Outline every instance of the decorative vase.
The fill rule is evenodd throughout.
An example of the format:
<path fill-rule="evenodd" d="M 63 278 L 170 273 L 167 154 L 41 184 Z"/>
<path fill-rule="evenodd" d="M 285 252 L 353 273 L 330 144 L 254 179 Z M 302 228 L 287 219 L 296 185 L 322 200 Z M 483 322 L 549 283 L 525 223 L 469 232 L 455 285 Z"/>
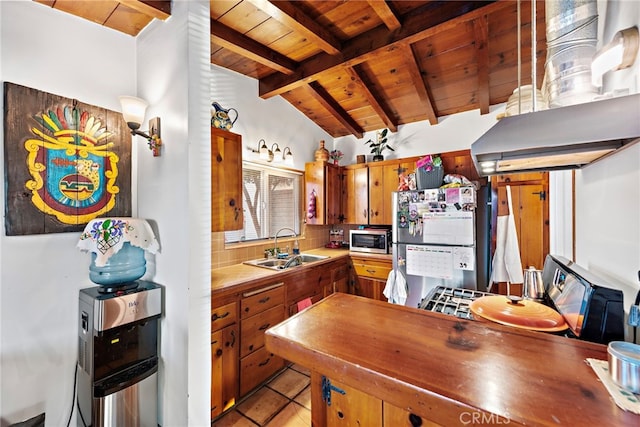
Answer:
<path fill-rule="evenodd" d="M 375 162 L 379 161 L 383 161 L 384 160 L 384 156 L 380 154 L 381 155 L 374 155 L 373 157 L 373 161 Z"/>
<path fill-rule="evenodd" d="M 333 159 L 333 163 L 334 165 L 338 165 L 339 164 L 339 160 L 337 159 Z"/>
<path fill-rule="evenodd" d="M 320 139 L 320 143 L 319 147 L 320 148 L 315 151 L 315 160 L 318 161 L 325 161 L 329 160 L 329 152 L 325 147 L 325 141 Z"/>

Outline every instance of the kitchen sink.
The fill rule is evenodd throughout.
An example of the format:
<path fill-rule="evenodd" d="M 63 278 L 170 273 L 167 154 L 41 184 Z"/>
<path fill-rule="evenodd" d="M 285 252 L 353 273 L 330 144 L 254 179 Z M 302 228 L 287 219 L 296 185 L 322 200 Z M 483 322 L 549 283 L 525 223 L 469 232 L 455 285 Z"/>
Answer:
<path fill-rule="evenodd" d="M 275 270 L 282 270 L 323 260 L 329 258 L 328 256 L 315 255 L 309 254 L 299 254 L 301 255 L 294 256 L 284 259 L 267 259 L 263 258 L 244 262 L 244 264 Z"/>

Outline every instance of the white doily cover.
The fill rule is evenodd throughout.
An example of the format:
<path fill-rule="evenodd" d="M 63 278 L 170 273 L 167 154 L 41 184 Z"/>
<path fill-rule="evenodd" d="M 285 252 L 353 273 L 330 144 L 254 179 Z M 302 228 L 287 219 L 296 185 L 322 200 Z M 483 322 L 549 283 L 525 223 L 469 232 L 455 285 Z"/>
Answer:
<path fill-rule="evenodd" d="M 133 246 L 139 247 L 153 254 L 157 253 L 159 249 L 159 245 L 149 223 L 145 219 L 122 217 L 114 217 L 110 218 L 97 218 L 90 221 L 86 226 L 78 242 L 77 246 L 80 250 L 91 252 L 96 254 L 95 265 L 99 268 L 105 266 L 111 256 L 117 253 L 123 246 L 125 242 L 129 242 Z"/>

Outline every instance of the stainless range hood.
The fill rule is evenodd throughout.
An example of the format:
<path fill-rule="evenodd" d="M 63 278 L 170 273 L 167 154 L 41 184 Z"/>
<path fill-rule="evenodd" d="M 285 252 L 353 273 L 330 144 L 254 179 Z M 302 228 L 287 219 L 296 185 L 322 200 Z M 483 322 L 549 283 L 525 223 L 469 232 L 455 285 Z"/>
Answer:
<path fill-rule="evenodd" d="M 639 141 L 640 135 L 640 94 L 626 96 L 511 116 L 502 119 L 471 145 L 471 152 L 476 168 L 481 176 L 520 172 L 577 169 L 598 159 L 630 143 Z"/>

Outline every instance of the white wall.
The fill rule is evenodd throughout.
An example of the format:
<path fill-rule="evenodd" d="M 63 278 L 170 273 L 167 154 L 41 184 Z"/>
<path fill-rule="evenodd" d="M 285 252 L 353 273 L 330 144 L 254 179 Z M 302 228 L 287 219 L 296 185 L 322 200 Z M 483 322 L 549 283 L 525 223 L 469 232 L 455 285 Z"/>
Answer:
<path fill-rule="evenodd" d="M 626 148 L 603 160 L 588 166 L 576 173 L 576 262 L 605 279 L 625 292 L 625 306 L 628 312 L 629 305 L 633 303 L 640 286 L 638 275 L 640 265 L 640 141 L 633 146 Z M 606 8 L 599 9 L 602 38 L 598 45 L 607 44 L 616 32 L 634 25 L 640 26 L 640 2 L 627 0 L 606 2 Z M 640 93 L 640 58 L 636 58 L 634 65 L 628 69 L 609 73 L 604 76 L 604 91 L 611 91 L 617 89 L 629 89 L 629 93 Z"/>
<path fill-rule="evenodd" d="M 138 144 L 138 207 L 141 217 L 150 218 L 156 222 L 160 231 L 162 251 L 156 258 L 157 273 L 155 281 L 165 286 L 165 311 L 162 323 L 161 347 L 160 424 L 166 426 L 204 426 L 210 424 L 210 270 L 211 263 L 210 206 L 210 116 L 209 111 L 210 65 L 209 0 L 173 1 L 171 18 L 165 22 L 155 22 L 139 36 L 136 54 L 138 66 L 138 94 L 151 102 L 148 117 L 161 116 L 163 156 L 154 158 L 144 144 Z"/>
<path fill-rule="evenodd" d="M 505 110 L 505 103 L 491 108 L 488 114 L 481 115 L 478 109 L 440 118 L 437 125 L 430 125 L 428 121 L 418 122 L 399 126 L 398 131 L 387 135 L 389 144 L 395 151 L 384 150 L 385 159 L 400 158 L 445 152 L 470 149 L 472 143 L 476 140 L 497 122 L 496 116 Z M 376 141 L 376 132 L 366 132 L 363 138 L 358 139 L 353 136 L 340 137 L 335 139 L 333 148 L 341 150 L 345 155 L 340 164 L 348 164 L 355 163 L 356 154 L 366 154 L 367 161 L 371 161 L 372 156 L 370 147 L 364 143 L 370 139 Z"/>
<path fill-rule="evenodd" d="M 318 149 L 320 140 L 325 140 L 327 149 L 331 147 L 332 137 L 310 120 L 281 97 L 276 97 L 265 100 L 258 98 L 258 81 L 217 66 L 211 64 L 211 71 L 212 77 L 211 102 L 216 101 L 225 109 L 234 108 L 238 111 L 238 118 L 231 131 L 242 135 L 244 147 L 243 160 L 258 161 L 258 155 L 249 151 L 246 147 L 257 150 L 259 139 L 264 139 L 268 147 L 272 149 L 272 144 L 277 143 L 281 150 L 289 145 L 294 157 L 294 168 L 304 171 L 304 163 L 314 161 L 314 152 Z"/>
<path fill-rule="evenodd" d="M 6 237 L 3 218 L 0 239 L 0 422 L 3 426 L 46 412 L 47 425 L 65 426 L 72 406 L 72 393 L 77 352 L 77 321 L 79 289 L 95 285 L 88 279 L 89 255 L 75 248 L 80 233 L 67 233 Z M 119 111 L 118 95 L 135 93 L 135 42 L 133 38 L 30 1 L 1 1 L 0 6 L 0 79 Z M 4 213 L 4 183 L 0 190 Z M 1 129 L 0 140 L 5 140 Z"/>

